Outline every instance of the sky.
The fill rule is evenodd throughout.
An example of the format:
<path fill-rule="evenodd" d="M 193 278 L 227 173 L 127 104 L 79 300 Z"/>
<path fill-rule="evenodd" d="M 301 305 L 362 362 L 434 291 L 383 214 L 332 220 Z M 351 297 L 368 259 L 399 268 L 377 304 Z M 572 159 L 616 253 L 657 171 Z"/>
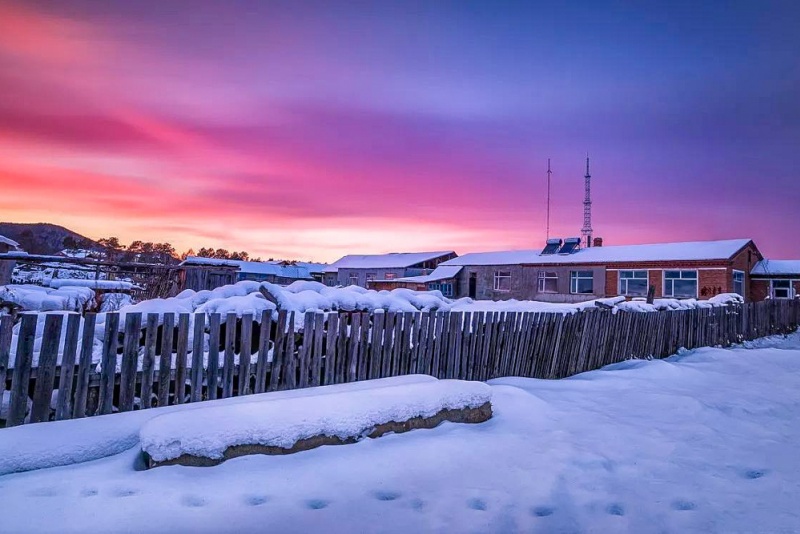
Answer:
<path fill-rule="evenodd" d="M 602 236 L 606 245 L 749 237 L 771 258 L 800 258 L 800 182 L 797 169 L 800 144 L 800 2 L 677 2 L 327 1 L 10 1 L 0 0 L 0 221 L 58 223 L 87 236 L 172 243 L 180 251 L 212 246 L 268 257 L 331 261 L 347 253 L 436 250 L 473 251 L 540 248 L 546 237 L 547 158 L 552 162 L 551 238 L 580 235 L 586 154 L 591 157 L 594 236 Z"/>

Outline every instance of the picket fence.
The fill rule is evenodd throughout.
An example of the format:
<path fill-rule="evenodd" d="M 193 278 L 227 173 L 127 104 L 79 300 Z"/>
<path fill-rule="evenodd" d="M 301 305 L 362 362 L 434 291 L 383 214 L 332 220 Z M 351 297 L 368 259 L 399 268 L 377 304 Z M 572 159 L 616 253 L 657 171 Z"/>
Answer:
<path fill-rule="evenodd" d="M 2 426 L 75 418 L 258 393 L 420 373 L 439 377 L 484 381 L 501 375 L 557 379 L 632 358 L 663 358 L 683 348 L 728 345 L 765 336 L 794 332 L 800 322 L 800 300 L 776 300 L 721 307 L 645 313 L 594 309 L 567 315 L 529 312 L 305 313 L 302 329 L 295 326 L 295 312 L 280 311 L 275 321 L 267 311 L 261 317 L 226 315 L 125 314 L 121 330 L 119 314 L 106 314 L 100 368 L 92 360 L 96 315 L 78 316 L 54 314 L 45 317 L 37 364 L 33 366 L 37 315 L 21 315 L 15 352 L 11 350 L 13 317 L 0 316 L 0 399 L 10 397 Z M 13 353 L 13 368 L 7 365 Z"/>

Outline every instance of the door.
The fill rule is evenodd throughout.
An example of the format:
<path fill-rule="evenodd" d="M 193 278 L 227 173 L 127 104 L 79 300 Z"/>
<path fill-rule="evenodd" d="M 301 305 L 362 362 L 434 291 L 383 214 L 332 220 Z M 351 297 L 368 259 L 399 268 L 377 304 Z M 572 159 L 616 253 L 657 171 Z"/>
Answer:
<path fill-rule="evenodd" d="M 469 280 L 468 290 L 468 294 L 469 298 L 476 299 L 477 289 L 477 273 L 470 273 Z"/>

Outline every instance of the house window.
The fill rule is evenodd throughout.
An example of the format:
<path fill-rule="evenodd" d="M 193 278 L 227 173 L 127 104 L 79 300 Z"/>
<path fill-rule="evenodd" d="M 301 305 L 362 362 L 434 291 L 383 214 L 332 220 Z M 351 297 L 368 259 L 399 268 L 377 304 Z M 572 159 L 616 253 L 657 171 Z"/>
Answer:
<path fill-rule="evenodd" d="M 571 271 L 570 276 L 570 291 L 574 294 L 593 294 L 593 271 Z"/>
<path fill-rule="evenodd" d="M 444 297 L 453 297 L 453 283 L 444 283 L 434 282 L 429 284 L 428 285 L 428 290 L 433 291 L 437 290 L 441 292 Z"/>
<path fill-rule="evenodd" d="M 384 277 L 385 280 L 392 280 L 396 278 L 396 273 L 386 273 Z"/>
<path fill-rule="evenodd" d="M 745 274 L 743 271 L 733 270 L 733 292 L 742 296 L 744 296 L 745 288 Z"/>
<path fill-rule="evenodd" d="M 684 270 L 680 271 L 664 271 L 664 296 L 676 298 L 697 298 L 698 292 L 698 272 L 695 270 Z"/>
<path fill-rule="evenodd" d="M 369 282 L 374 281 L 376 278 L 376 273 L 368 273 L 364 276 L 366 276 L 366 286 L 369 287 Z"/>
<path fill-rule="evenodd" d="M 619 294 L 627 296 L 646 296 L 648 288 L 648 272 L 645 270 L 631 270 L 627 271 L 619 271 Z"/>
<path fill-rule="evenodd" d="M 358 285 L 359 277 L 358 278 L 358 273 L 352 272 L 354 273 L 350 273 L 349 278 L 349 284 L 352 285 Z"/>
<path fill-rule="evenodd" d="M 792 294 L 791 281 L 789 280 L 771 280 L 771 298 L 780 299 L 787 299 L 792 297 L 791 292 Z"/>
<path fill-rule="evenodd" d="M 558 277 L 556 272 L 544 271 L 539 271 L 538 276 L 538 293 L 557 293 L 557 287 Z"/>
<path fill-rule="evenodd" d="M 507 292 L 511 290 L 511 273 L 508 271 L 494 271 L 494 285 L 493 287 L 495 291 L 500 291 Z"/>

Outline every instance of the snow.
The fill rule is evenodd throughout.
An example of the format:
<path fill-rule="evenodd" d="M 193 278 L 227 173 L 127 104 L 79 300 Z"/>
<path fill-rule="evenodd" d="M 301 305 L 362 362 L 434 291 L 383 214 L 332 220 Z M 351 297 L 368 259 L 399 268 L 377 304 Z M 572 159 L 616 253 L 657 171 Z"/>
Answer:
<path fill-rule="evenodd" d="M 0 451 L 0 475 L 92 461 L 101 458 L 115 455 L 135 446 L 140 449 L 139 431 L 147 421 L 168 414 L 197 410 L 201 413 L 210 408 L 226 407 L 249 403 L 260 405 L 264 402 L 300 398 L 313 395 L 319 398 L 328 395 L 357 392 L 370 389 L 436 382 L 435 378 L 425 375 L 408 375 L 403 376 L 359 382 L 244 396 L 205 402 L 201 404 L 193 403 L 71 420 L 51 422 L 46 425 L 37 424 L 20 426 L 1 430 Z M 7 391 L 4 397 L 6 401 L 3 410 L 7 410 L 9 395 Z M 57 440 L 50 439 L 53 434 L 59 435 Z"/>
<path fill-rule="evenodd" d="M 0 300 L 10 301 L 20 306 L 27 311 L 80 311 L 87 307 L 94 299 L 95 294 L 90 288 L 72 286 L 56 289 L 33 285 L 21 284 L 0 286 Z"/>
<path fill-rule="evenodd" d="M 2 235 L 0 235 L 0 242 L 16 249 L 20 246 L 19 243 L 16 242 Z"/>
<path fill-rule="evenodd" d="M 429 418 L 443 410 L 479 407 L 491 401 L 491 388 L 484 383 L 453 380 L 442 380 L 416 384 L 336 393 L 323 396 L 311 395 L 293 399 L 269 400 L 163 415 L 152 419 L 142 427 L 140 434 L 141 449 L 157 461 L 173 459 L 185 454 L 213 459 L 222 459 L 226 448 L 238 445 L 258 445 L 291 448 L 297 441 L 323 435 L 345 439 L 364 436 L 377 426 L 389 422 L 402 422 L 417 417 Z"/>
<path fill-rule="evenodd" d="M 446 265 L 438 265 L 431 273 L 427 275 L 408 277 L 398 278 L 393 281 L 406 282 L 426 283 L 454 278 L 464 268 L 460 266 Z"/>
<path fill-rule="evenodd" d="M 661 261 L 701 261 L 729 259 L 752 240 L 746 239 L 671 243 L 593 247 L 580 249 L 570 254 L 557 254 L 541 255 L 539 250 L 525 250 L 486 252 L 466 254 L 442 263 L 446 266 L 509 265 L 534 264 L 574 264 Z"/>
<path fill-rule="evenodd" d="M 140 287 L 128 281 L 112 280 L 68 279 L 53 279 L 48 282 L 49 286 L 57 289 L 67 287 L 85 287 L 93 289 L 106 290 L 128 291 L 134 289 L 141 289 Z"/>
<path fill-rule="evenodd" d="M 664 360 L 633 360 L 559 381 L 507 378 L 491 381 L 494 418 L 480 425 L 443 424 L 433 430 L 419 430 L 343 446 L 324 447 L 292 455 L 239 457 L 212 468 L 168 466 L 142 472 L 137 441 L 118 443 L 113 456 L 89 462 L 0 477 L 5 511 L 0 532 L 243 532 L 269 530 L 277 532 L 637 532 L 795 532 L 800 521 L 800 457 L 796 452 L 800 433 L 800 336 L 794 336 L 751 343 L 752 349 L 699 349 Z M 91 422 L 120 420 L 160 410 L 0 429 L 0 463 L 9 453 L 34 462 L 40 449 L 58 453 L 60 443 L 78 439 L 89 447 L 100 427 L 89 428 Z"/>
<path fill-rule="evenodd" d="M 238 267 L 241 274 L 246 274 L 271 275 L 279 277 L 312 280 L 311 273 L 321 273 L 328 266 L 324 264 L 301 262 L 265 261 L 262 262 L 208 258 L 193 256 L 189 256 L 181 265 L 210 265 L 233 266 Z"/>
<path fill-rule="evenodd" d="M 340 268 L 363 269 L 370 268 L 374 269 L 405 268 L 427 261 L 433 260 L 442 256 L 454 254 L 454 251 L 436 251 L 432 252 L 398 253 L 393 253 L 378 255 L 346 255 L 324 269 L 325 273 L 336 273 Z"/>
<path fill-rule="evenodd" d="M 770 260 L 764 259 L 756 264 L 751 271 L 751 275 L 763 275 L 767 276 L 772 275 L 789 275 L 800 276 L 800 260 Z"/>

